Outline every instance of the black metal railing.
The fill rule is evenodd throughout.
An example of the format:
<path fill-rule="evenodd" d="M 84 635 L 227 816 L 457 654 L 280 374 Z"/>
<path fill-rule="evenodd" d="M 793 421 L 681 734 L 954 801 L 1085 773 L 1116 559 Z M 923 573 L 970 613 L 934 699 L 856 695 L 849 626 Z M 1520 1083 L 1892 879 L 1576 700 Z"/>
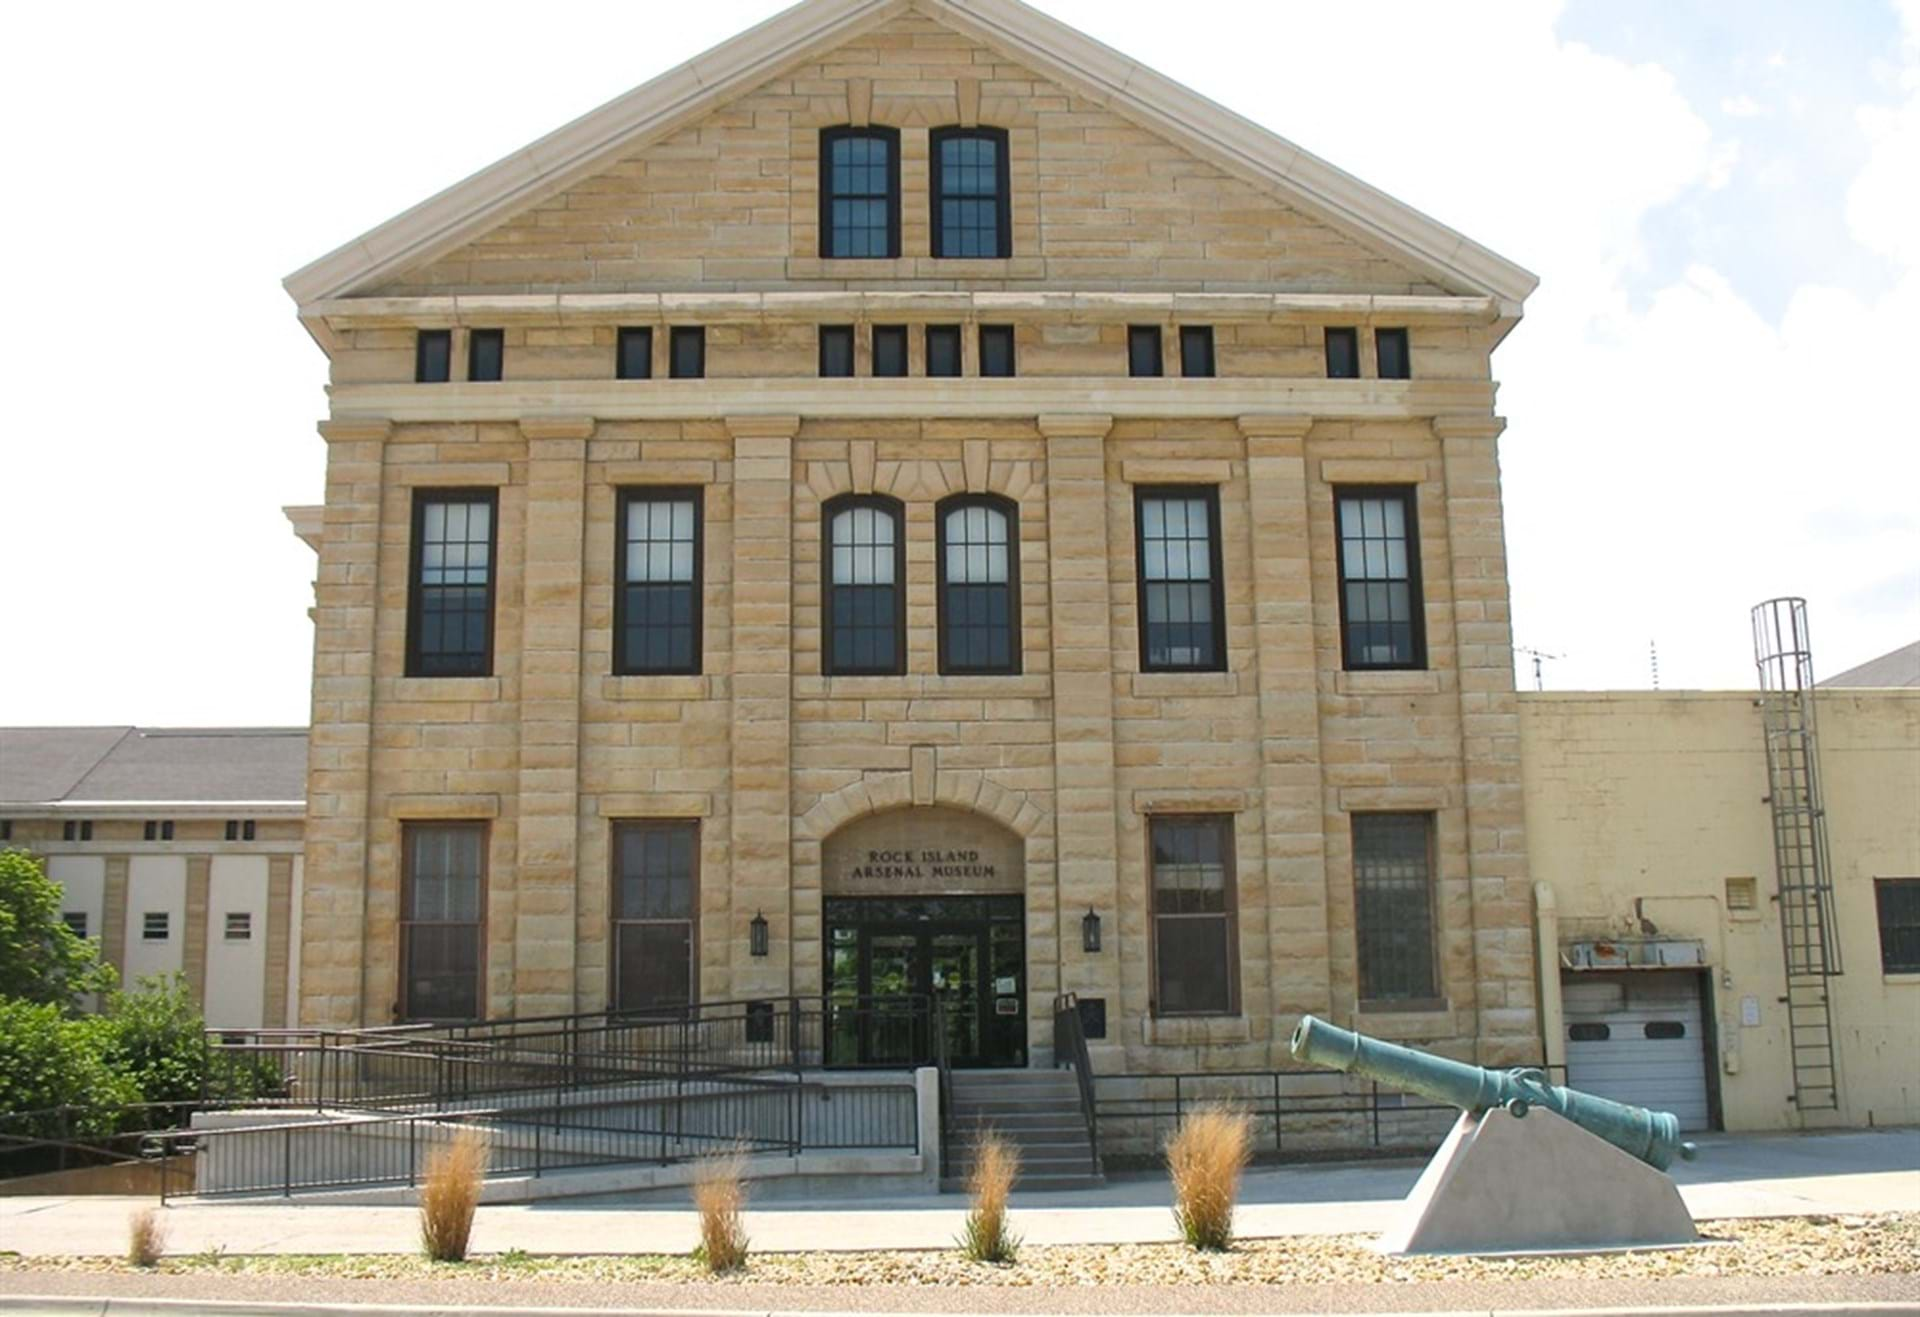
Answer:
<path fill-rule="evenodd" d="M 1256 1156 L 1270 1160 L 1305 1160 L 1427 1152 L 1438 1146 L 1459 1112 L 1455 1107 L 1335 1073 L 1312 1071 L 1224 1071 L 1093 1076 L 1095 1109 L 1113 1158 L 1134 1163 L 1154 1160 L 1187 1111 L 1203 1105 L 1225 1105 L 1247 1113 L 1255 1123 Z M 1545 1067 L 1554 1083 L 1565 1083 L 1564 1066 Z"/>
<path fill-rule="evenodd" d="M 939 1176 L 943 1181 L 951 1174 L 952 1162 L 951 1152 L 953 1099 L 952 1072 L 945 1007 L 940 998 L 934 998 L 931 1013 L 934 1047 L 933 1063 L 936 1068 L 939 1111 Z"/>
<path fill-rule="evenodd" d="M 1102 1172 L 1095 1080 L 1076 993 L 1064 993 L 1053 998 L 1055 1066 L 1071 1066 L 1077 1078 L 1082 1113 L 1085 1121 L 1095 1176 Z"/>

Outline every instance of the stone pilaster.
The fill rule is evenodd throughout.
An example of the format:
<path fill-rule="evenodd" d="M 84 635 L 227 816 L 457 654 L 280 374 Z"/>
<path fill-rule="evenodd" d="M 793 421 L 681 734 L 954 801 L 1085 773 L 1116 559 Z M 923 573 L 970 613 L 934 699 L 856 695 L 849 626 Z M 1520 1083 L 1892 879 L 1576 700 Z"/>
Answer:
<path fill-rule="evenodd" d="M 702 938 L 707 949 L 724 940 L 728 957 L 726 983 L 720 994 L 741 997 L 781 995 L 793 991 L 794 902 L 791 886 L 792 755 L 791 722 L 793 627 L 793 448 L 799 417 L 751 417 L 726 420 L 733 439 L 733 502 L 730 875 L 702 873 L 702 918 L 724 920 L 725 939 Z M 760 913 L 770 924 L 770 953 L 761 959 L 749 956 L 749 924 Z M 724 982 L 717 973 L 703 976 L 709 997 Z"/>
<path fill-rule="evenodd" d="M 1123 1018 L 1145 1014 L 1145 1000 L 1122 1007 L 1121 962 L 1137 955 L 1144 966 L 1146 930 L 1124 927 L 1119 898 L 1111 602 L 1109 597 L 1108 492 L 1104 446 L 1113 421 L 1105 415 L 1046 415 L 1037 419 L 1047 447 L 1048 567 L 1051 604 L 1057 901 L 1055 930 L 1061 990 L 1105 999 L 1110 1027 L 1107 1044 L 1095 1046 L 1114 1055 L 1106 1068 L 1114 1069 L 1125 1041 L 1118 1027 Z M 1099 914 L 1104 926 L 1103 949 L 1090 955 L 1082 950 L 1078 928 L 1088 908 Z M 1045 962 L 1041 947 L 1033 946 L 1029 961 Z M 1036 1017 L 1045 1011 L 1038 1000 L 1031 1007 Z"/>
<path fill-rule="evenodd" d="M 1525 842 L 1517 699 L 1513 681 L 1510 614 L 1497 448 L 1504 421 L 1493 416 L 1439 416 L 1433 424 L 1442 446 L 1450 565 L 1454 592 L 1470 882 L 1472 897 L 1480 1057 L 1493 1065 L 1537 1058 L 1538 1038 L 1533 969 L 1532 908 Z"/>
<path fill-rule="evenodd" d="M 1293 1017 L 1303 1013 L 1329 1014 L 1331 1008 L 1323 786 L 1305 442 L 1312 418 L 1288 416 L 1243 416 L 1239 422 L 1247 447 L 1263 822 L 1266 865 L 1271 996 L 1268 1009 L 1276 1018 L 1271 1037 L 1284 1042 Z"/>
<path fill-rule="evenodd" d="M 208 942 L 212 935 L 208 925 L 211 858 L 205 854 L 187 857 L 182 968 L 194 999 L 204 1008 L 206 1000 Z"/>
<path fill-rule="evenodd" d="M 264 1025 L 269 1028 L 288 1027 L 294 1023 L 289 1014 L 289 954 L 291 946 L 293 856 L 276 855 L 269 858 L 266 941 L 266 977 L 263 1014 Z"/>
<path fill-rule="evenodd" d="M 127 909 L 129 896 L 130 857 L 123 854 L 105 856 L 104 862 L 103 907 L 99 936 L 102 956 L 113 967 L 125 987 Z"/>
<path fill-rule="evenodd" d="M 374 654 L 385 441 L 392 430 L 389 422 L 329 420 L 318 427 L 328 446 L 324 531 L 315 583 L 315 644 L 307 797 L 300 1023 L 315 1025 L 386 1024 L 388 1002 L 367 1002 L 366 901 L 370 829 L 369 806 Z"/>
<path fill-rule="evenodd" d="M 586 447 L 595 425 L 589 417 L 542 417 L 520 421 L 528 452 L 523 570 L 519 775 L 515 870 L 513 995 L 511 1001 L 492 1003 L 493 1012 L 536 1015 L 569 1013 L 574 1007 L 579 804 Z"/>

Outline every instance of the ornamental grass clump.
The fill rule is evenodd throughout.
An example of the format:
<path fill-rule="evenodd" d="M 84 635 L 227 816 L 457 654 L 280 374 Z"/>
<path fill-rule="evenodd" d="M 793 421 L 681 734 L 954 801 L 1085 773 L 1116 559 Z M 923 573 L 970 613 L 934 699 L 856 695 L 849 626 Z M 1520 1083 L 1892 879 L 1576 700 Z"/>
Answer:
<path fill-rule="evenodd" d="M 1225 1251 L 1231 1246 L 1233 1213 L 1241 1174 L 1251 1158 L 1251 1122 L 1246 1113 L 1212 1105 L 1188 1112 L 1167 1145 L 1166 1154 L 1173 1188 L 1175 1221 L 1184 1239 L 1196 1250 Z"/>
<path fill-rule="evenodd" d="M 748 1254 L 749 1240 L 744 1228 L 742 1215 L 746 1194 L 744 1183 L 745 1158 L 738 1148 L 702 1159 L 695 1169 L 692 1196 L 699 1217 L 700 1241 L 692 1256 L 712 1274 L 723 1274 L 744 1267 Z"/>
<path fill-rule="evenodd" d="M 422 1245 L 428 1258 L 437 1262 L 464 1262 L 488 1160 L 488 1148 L 485 1136 L 478 1130 L 461 1128 L 449 1144 L 433 1152 L 419 1193 Z"/>
<path fill-rule="evenodd" d="M 972 1261 L 1000 1264 L 1013 1263 L 1020 1240 L 1007 1229 L 1007 1202 L 1020 1168 L 1020 1156 L 1016 1147 L 991 1127 L 978 1138 L 967 1183 L 971 1206 L 960 1242 L 964 1255 Z"/>
<path fill-rule="evenodd" d="M 129 1236 L 127 1259 L 130 1264 L 139 1268 L 151 1268 L 157 1265 L 165 1251 L 166 1230 L 155 1209 L 148 1207 L 136 1211 L 129 1217 Z"/>

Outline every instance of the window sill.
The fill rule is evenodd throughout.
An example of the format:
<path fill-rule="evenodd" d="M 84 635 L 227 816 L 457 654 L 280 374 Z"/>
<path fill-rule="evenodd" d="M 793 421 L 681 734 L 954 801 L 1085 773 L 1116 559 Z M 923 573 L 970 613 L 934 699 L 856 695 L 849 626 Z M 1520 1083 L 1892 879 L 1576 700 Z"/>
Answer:
<path fill-rule="evenodd" d="M 1891 985 L 1920 985 L 1920 971 L 1883 972 L 1883 983 Z"/>
<path fill-rule="evenodd" d="M 1442 689 L 1440 672 L 1429 669 L 1417 670 L 1345 670 L 1335 673 L 1335 692 L 1341 694 L 1384 694 L 1437 693 Z"/>
<path fill-rule="evenodd" d="M 393 680 L 392 698 L 399 701 L 416 702 L 477 702 L 498 701 L 501 696 L 501 682 L 498 676 L 484 677 L 401 677 Z"/>
<path fill-rule="evenodd" d="M 1137 698 L 1149 698 L 1191 696 L 1235 696 L 1240 691 L 1238 674 L 1233 672 L 1156 672 L 1136 672 L 1132 678 L 1132 695 Z"/>
<path fill-rule="evenodd" d="M 1452 1036 L 1459 1032 L 1455 1015 L 1448 1001 L 1440 999 L 1420 1002 L 1360 1003 L 1356 1014 L 1355 1027 L 1357 1031 L 1390 1040 L 1427 1040 Z"/>
<path fill-rule="evenodd" d="M 1143 1040 L 1149 1046 L 1190 1046 L 1220 1045 L 1249 1042 L 1251 1038 L 1250 1020 L 1244 1014 L 1228 1015 L 1145 1017 L 1142 1022 Z"/>
<path fill-rule="evenodd" d="M 1034 673 L 997 676 L 913 673 L 897 675 L 795 676 L 794 691 L 796 698 L 849 698 L 870 697 L 896 699 L 918 695 L 943 696 L 983 696 L 997 698 L 1049 698 L 1053 692 L 1050 674 Z"/>
<path fill-rule="evenodd" d="M 710 678 L 704 674 L 680 675 L 633 675 L 603 674 L 600 680 L 600 697 L 608 701 L 649 700 L 704 700 L 711 696 Z"/>

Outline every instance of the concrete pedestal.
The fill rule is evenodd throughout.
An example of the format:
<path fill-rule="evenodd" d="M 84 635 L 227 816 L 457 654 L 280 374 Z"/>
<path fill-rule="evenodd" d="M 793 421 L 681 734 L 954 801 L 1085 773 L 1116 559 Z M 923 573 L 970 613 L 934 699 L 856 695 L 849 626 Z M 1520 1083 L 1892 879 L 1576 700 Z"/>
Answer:
<path fill-rule="evenodd" d="M 1544 1252 L 1684 1244 L 1696 1241 L 1695 1225 L 1671 1178 L 1550 1111 L 1537 1108 L 1521 1119 L 1497 1109 L 1477 1114 L 1464 1112 L 1408 1197 L 1400 1223 L 1381 1238 L 1377 1247 L 1386 1254 Z"/>

